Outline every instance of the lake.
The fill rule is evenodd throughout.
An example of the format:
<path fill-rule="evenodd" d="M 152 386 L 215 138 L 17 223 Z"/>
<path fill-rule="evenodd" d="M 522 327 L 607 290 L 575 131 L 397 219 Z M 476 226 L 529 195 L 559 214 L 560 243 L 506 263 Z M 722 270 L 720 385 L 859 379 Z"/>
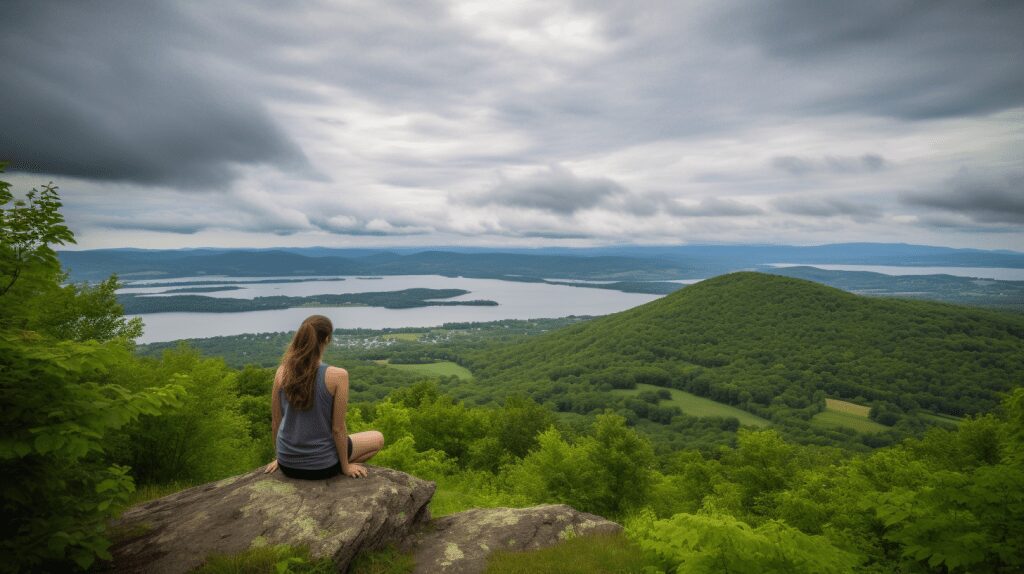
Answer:
<path fill-rule="evenodd" d="M 825 264 L 785 263 L 771 263 L 765 265 L 777 267 L 807 266 L 825 270 L 846 271 L 864 271 L 892 275 L 929 275 L 942 274 L 965 277 L 1019 281 L 1024 281 L 1024 269 L 1016 268 L 970 267 L 934 267 L 869 265 Z"/>
<path fill-rule="evenodd" d="M 331 293 L 348 293 L 378 291 L 393 291 L 418 287 L 438 289 L 464 289 L 470 293 L 450 300 L 486 299 L 496 301 L 499 306 L 454 306 L 389 309 L 374 307 L 307 307 L 277 310 L 230 313 L 163 313 L 139 315 L 145 323 L 145 333 L 137 342 L 146 343 L 247 333 L 292 331 L 310 314 L 321 314 L 329 317 L 337 328 L 364 328 L 431 327 L 453 322 L 481 322 L 508 319 L 525 319 L 588 315 L 602 315 L 621 311 L 658 299 L 660 295 L 625 293 L 614 290 L 458 277 L 454 278 L 432 275 L 407 275 L 376 278 L 347 277 L 342 281 L 318 281 L 238 285 L 241 289 L 200 294 L 213 297 L 246 298 L 271 295 L 304 296 Z M 270 279 L 266 277 L 226 277 L 202 276 L 175 278 L 145 283 L 224 280 L 229 281 Z M 169 287 L 129 287 L 122 289 L 118 293 L 156 293 Z"/>

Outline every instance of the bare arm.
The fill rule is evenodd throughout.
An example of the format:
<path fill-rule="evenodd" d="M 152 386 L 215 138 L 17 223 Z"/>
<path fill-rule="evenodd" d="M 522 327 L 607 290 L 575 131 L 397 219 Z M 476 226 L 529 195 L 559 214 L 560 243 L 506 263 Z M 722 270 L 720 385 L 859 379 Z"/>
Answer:
<path fill-rule="evenodd" d="M 346 422 L 349 387 L 349 381 L 348 372 L 343 368 L 330 367 L 325 375 L 331 383 L 330 387 L 334 388 L 332 414 L 332 431 L 342 472 L 347 475 L 349 470 L 349 465 L 347 441 L 348 436 Z"/>
<path fill-rule="evenodd" d="M 279 368 L 275 376 L 272 391 L 272 400 L 271 404 L 272 418 L 272 443 L 276 457 L 276 445 L 279 429 L 283 416 L 280 398 L 281 369 Z"/>

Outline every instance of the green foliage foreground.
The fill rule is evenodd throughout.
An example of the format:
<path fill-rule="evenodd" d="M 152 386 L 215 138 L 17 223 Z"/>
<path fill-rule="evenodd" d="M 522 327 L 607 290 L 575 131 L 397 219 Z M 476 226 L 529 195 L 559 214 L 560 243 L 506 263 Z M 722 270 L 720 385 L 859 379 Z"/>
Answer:
<path fill-rule="evenodd" d="M 141 324 L 125 320 L 113 297 L 116 280 L 94 287 L 60 286 L 65 276 L 50 245 L 74 241 L 59 212 L 61 204 L 52 185 L 28 193 L 25 200 L 15 200 L 6 182 L 0 182 L 0 307 L 0 427 L 0 459 L 6 472 L 0 494 L 0 555 L 6 556 L 0 567 L 6 572 L 24 569 L 63 570 L 68 562 L 87 569 L 97 557 L 108 558 L 105 520 L 113 515 L 134 488 L 130 469 L 107 458 L 109 436 L 144 415 L 155 415 L 178 404 L 185 391 L 170 378 L 157 385 L 134 391 L 115 383 L 111 373 L 136 360 L 131 352 Z"/>

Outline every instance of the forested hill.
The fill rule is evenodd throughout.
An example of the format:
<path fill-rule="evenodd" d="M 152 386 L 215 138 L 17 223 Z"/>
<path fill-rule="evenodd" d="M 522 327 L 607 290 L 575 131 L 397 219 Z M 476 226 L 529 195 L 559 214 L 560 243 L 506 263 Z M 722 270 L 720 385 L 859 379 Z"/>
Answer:
<path fill-rule="evenodd" d="M 738 272 L 709 279 L 637 308 L 575 325 L 513 345 L 491 348 L 467 357 L 479 384 L 506 391 L 522 390 L 551 395 L 571 395 L 585 390 L 630 387 L 639 382 L 674 387 L 737 406 L 773 420 L 805 419 L 821 408 L 824 396 L 849 399 L 904 413 L 922 410 L 957 415 L 985 412 L 997 406 L 1001 394 L 1024 379 L 1024 317 L 939 303 L 859 296 L 809 281 L 753 272 Z"/>

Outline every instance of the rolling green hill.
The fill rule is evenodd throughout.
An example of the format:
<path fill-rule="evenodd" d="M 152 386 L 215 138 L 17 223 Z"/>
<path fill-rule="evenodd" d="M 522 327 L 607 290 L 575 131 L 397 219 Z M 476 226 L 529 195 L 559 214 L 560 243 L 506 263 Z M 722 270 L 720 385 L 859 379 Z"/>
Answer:
<path fill-rule="evenodd" d="M 672 387 L 737 407 L 770 420 L 800 419 L 806 421 L 823 408 L 825 395 L 909 413 L 925 410 L 958 416 L 994 409 L 1001 394 L 1024 381 L 1024 317 L 940 303 L 860 296 L 806 280 L 752 272 L 738 272 L 709 279 L 637 308 L 567 327 L 517 344 L 483 350 L 466 358 L 479 386 L 503 392 L 524 391 L 558 403 L 561 410 L 574 410 L 572 399 L 601 389 L 632 388 L 639 383 Z"/>

